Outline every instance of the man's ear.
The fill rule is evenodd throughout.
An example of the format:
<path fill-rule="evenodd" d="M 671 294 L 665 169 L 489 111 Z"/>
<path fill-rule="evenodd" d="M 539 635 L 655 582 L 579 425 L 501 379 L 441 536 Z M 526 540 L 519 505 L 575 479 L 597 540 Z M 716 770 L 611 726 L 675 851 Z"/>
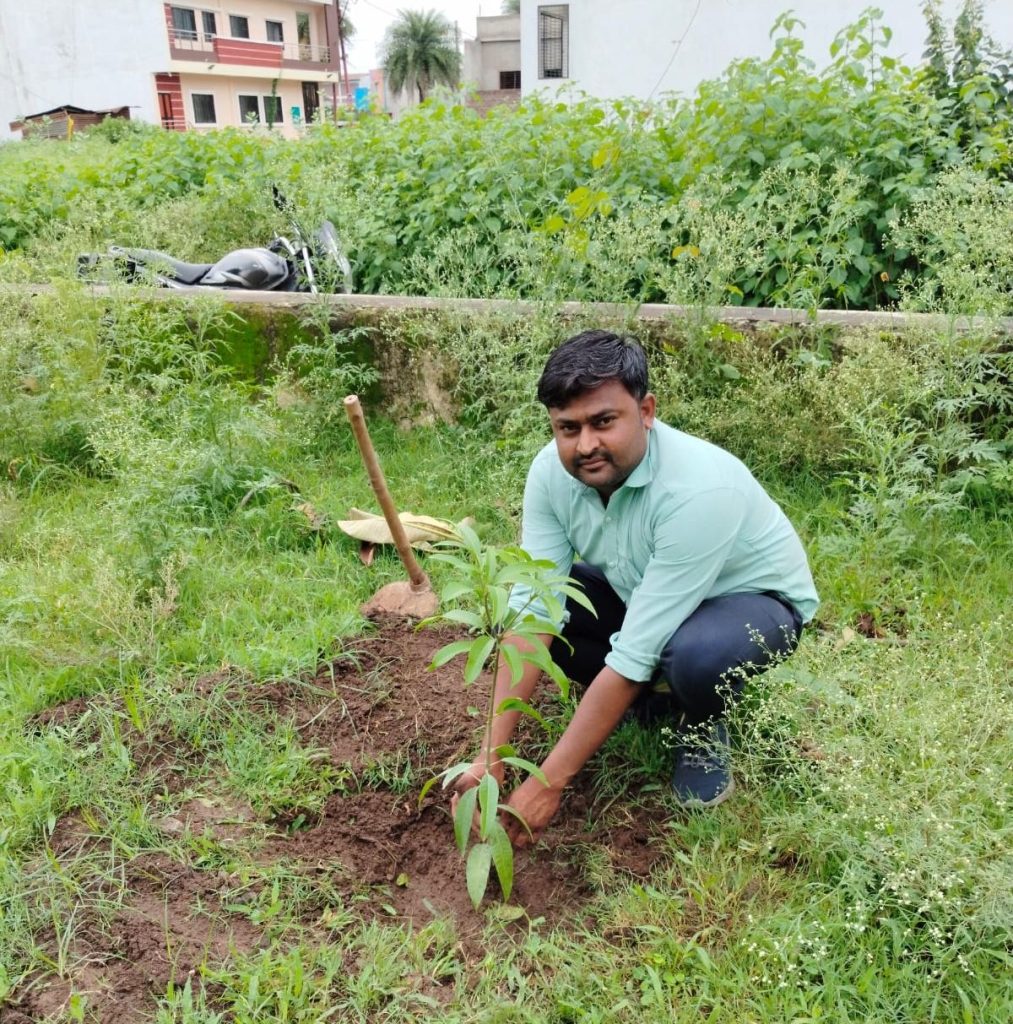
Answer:
<path fill-rule="evenodd" d="M 655 420 L 656 408 L 656 398 L 652 393 L 648 392 L 641 401 L 640 408 L 642 422 L 646 429 L 651 429 Z"/>

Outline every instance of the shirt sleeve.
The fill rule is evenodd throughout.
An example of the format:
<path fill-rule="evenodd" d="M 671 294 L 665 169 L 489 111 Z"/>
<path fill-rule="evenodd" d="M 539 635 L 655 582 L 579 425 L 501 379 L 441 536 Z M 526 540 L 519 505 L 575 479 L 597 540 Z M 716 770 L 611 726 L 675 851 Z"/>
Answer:
<path fill-rule="evenodd" d="M 569 575 L 574 559 L 574 551 L 564 525 L 557 515 L 550 498 L 548 468 L 537 458 L 529 471 L 525 488 L 522 513 L 522 533 L 521 546 L 532 558 L 551 561 L 562 576 Z M 529 588 L 517 584 L 511 592 L 510 607 L 514 609 L 522 608 L 530 601 L 528 611 L 537 618 L 549 620 L 548 612 L 543 602 L 533 598 Z M 558 599 L 563 602 L 563 594 L 557 594 Z"/>
<path fill-rule="evenodd" d="M 639 584 L 632 593 L 622 629 L 611 637 L 611 650 L 604 661 L 624 678 L 640 682 L 650 681 L 656 669 L 662 649 L 672 635 L 706 598 L 723 568 L 744 521 L 745 501 L 736 489 L 720 488 L 701 493 L 665 512 L 654 527 L 654 552 Z"/>

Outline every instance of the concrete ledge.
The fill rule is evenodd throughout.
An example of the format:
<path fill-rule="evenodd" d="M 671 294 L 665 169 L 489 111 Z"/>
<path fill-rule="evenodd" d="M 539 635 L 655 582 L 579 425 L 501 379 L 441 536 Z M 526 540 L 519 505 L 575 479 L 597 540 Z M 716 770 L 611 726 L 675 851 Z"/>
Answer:
<path fill-rule="evenodd" d="M 564 317 L 597 312 L 612 320 L 626 318 L 654 321 L 699 318 L 700 308 L 660 304 L 626 304 L 570 302 L 548 303 L 520 300 L 353 294 L 340 295 L 202 288 L 162 289 L 97 286 L 81 286 L 84 293 L 97 297 L 112 295 L 136 295 L 139 299 L 169 301 L 184 296 L 212 294 L 237 307 L 249 306 L 266 312 L 290 310 L 311 304 L 329 304 L 337 313 L 435 310 L 522 316 L 550 310 Z M 868 327 L 890 330 L 916 329 L 966 332 L 978 330 L 1013 335 L 1013 317 L 988 318 L 880 311 L 818 310 L 814 318 L 804 309 L 726 306 L 706 308 L 708 319 L 746 327 L 762 325 Z M 0 294 L 18 297 L 51 294 L 60 290 L 57 286 L 45 284 L 0 285 Z"/>

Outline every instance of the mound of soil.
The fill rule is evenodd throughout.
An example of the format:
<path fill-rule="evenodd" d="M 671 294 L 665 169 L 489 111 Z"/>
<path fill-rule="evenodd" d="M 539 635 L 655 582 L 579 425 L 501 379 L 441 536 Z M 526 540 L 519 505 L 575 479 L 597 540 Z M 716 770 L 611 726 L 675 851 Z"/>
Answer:
<path fill-rule="evenodd" d="M 292 722 L 305 745 L 325 749 L 342 782 L 317 813 L 296 807 L 271 822 L 256 822 L 250 807 L 217 797 L 187 800 L 156 822 L 168 838 L 191 833 L 247 855 L 262 867 L 283 863 L 290 870 L 324 881 L 364 918 L 423 925 L 437 915 L 454 918 L 464 957 L 484 955 L 477 939 L 500 895 L 494 878 L 481 911 L 475 912 L 466 893 L 463 863 L 455 847 L 448 803 L 437 788 L 418 807 L 418 782 L 473 754 L 482 723 L 472 706 L 483 707 L 491 683 L 487 675 L 465 690 L 459 661 L 429 672 L 433 652 L 457 636 L 441 629 L 417 632 L 403 621 L 382 621 L 309 679 L 258 684 L 217 679 L 214 684 L 235 687 L 234 697 L 250 711 Z M 176 862 L 162 853 L 146 853 L 127 861 L 123 902 L 111 916 L 85 912 L 65 961 L 74 965 L 62 976 L 34 976 L 23 985 L 0 1015 L 4 1022 L 36 1021 L 65 1007 L 71 992 L 83 994 L 94 1020 L 124 1022 L 148 1019 L 170 980 L 181 984 L 204 964 L 220 964 L 267 941 L 249 914 L 236 911 L 233 883 L 222 872 Z M 641 798 L 596 808 L 588 771 L 567 792 L 558 817 L 535 849 L 517 854 L 510 915 L 565 927 L 583 922 L 596 889 L 584 867 L 593 856 L 595 879 L 612 870 L 627 875 L 646 875 L 661 852 L 652 840 L 666 812 Z M 108 844 L 74 814 L 58 824 L 49 847 L 61 859 Z M 132 752 L 143 769 L 163 775 L 171 767 L 172 747 L 139 739 Z M 79 699 L 35 717 L 33 728 L 68 724 L 85 712 L 88 703 Z M 57 950 L 56 934 L 37 936 L 51 954 Z"/>

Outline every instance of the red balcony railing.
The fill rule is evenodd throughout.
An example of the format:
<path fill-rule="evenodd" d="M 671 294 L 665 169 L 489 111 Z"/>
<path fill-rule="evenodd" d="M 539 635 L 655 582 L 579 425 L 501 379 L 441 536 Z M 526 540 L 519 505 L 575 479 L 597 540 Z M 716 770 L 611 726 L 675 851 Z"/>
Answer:
<path fill-rule="evenodd" d="M 332 66 L 332 49 L 328 46 L 303 43 L 290 43 L 266 42 L 205 34 L 197 31 L 174 28 L 170 28 L 170 48 L 172 56 L 179 59 L 213 61 L 225 64 L 251 65 L 278 68 L 284 64 Z"/>

